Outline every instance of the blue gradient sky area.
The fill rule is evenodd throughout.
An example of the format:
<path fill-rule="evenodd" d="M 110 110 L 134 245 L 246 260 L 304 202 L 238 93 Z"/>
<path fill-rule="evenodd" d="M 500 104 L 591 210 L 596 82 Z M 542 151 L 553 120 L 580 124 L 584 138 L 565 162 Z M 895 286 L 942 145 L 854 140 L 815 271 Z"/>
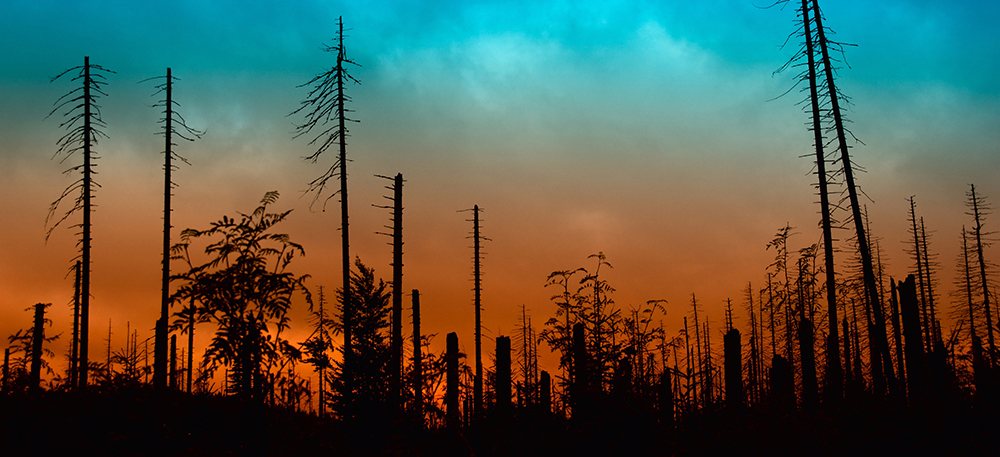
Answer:
<path fill-rule="evenodd" d="M 335 287 L 340 274 L 335 211 L 324 213 L 299 194 L 324 167 L 300 160 L 311 152 L 306 139 L 291 139 L 297 117 L 288 117 L 306 93 L 298 86 L 334 64 L 335 56 L 320 49 L 334 37 L 336 18 L 342 15 L 350 30 L 347 45 L 359 85 L 349 87 L 355 119 L 350 144 L 353 251 L 387 277 L 390 251 L 376 231 L 389 220 L 381 205 L 385 182 L 372 175 L 405 174 L 407 243 L 405 289 L 421 288 L 430 332 L 458 331 L 463 342 L 472 341 L 469 224 L 460 209 L 483 206 L 489 238 L 484 318 L 489 336 L 511 333 L 524 303 L 540 324 L 552 314 L 544 278 L 553 270 L 589 266 L 585 256 L 603 250 L 615 268 L 608 273 L 622 308 L 661 298 L 670 300 L 665 324 L 677 328 L 693 291 L 719 325 L 725 298 L 740 299 L 748 281 L 761 284 L 774 253 L 763 247 L 786 221 L 797 228 L 792 250 L 820 241 L 810 159 L 811 138 L 798 89 L 776 99 L 794 85 L 792 72 L 773 74 L 797 49 L 797 39 L 781 46 L 794 30 L 794 5 L 762 10 L 749 1 L 444 2 L 440 1 L 173 1 L 7 1 L 0 5 L 0 259 L 0 336 L 29 325 L 25 308 L 38 301 L 66 304 L 73 290 L 66 272 L 73 254 L 74 231 L 59 228 L 46 245 L 44 222 L 48 205 L 72 179 L 60 174 L 70 164 L 51 160 L 60 134 L 58 117 L 45 119 L 56 99 L 74 86 L 50 78 L 88 57 L 112 71 L 102 104 L 109 138 L 100 143 L 98 207 L 95 217 L 93 335 L 109 319 L 150 333 L 158 299 L 161 155 L 151 83 L 137 83 L 173 68 L 181 113 L 207 136 L 178 150 L 194 164 L 176 173 L 175 227 L 203 227 L 222 215 L 251 210 L 266 190 L 280 190 L 282 208 L 296 208 L 285 230 L 307 248 L 299 270 L 313 274 L 312 286 Z M 868 170 L 858 180 L 869 196 L 872 230 L 881 240 L 889 273 L 900 278 L 910 269 L 905 253 L 907 197 L 914 194 L 940 255 L 942 284 L 950 283 L 961 226 L 969 223 L 962 203 L 970 182 L 992 199 L 1000 198 L 1000 88 L 998 84 L 1000 3 L 986 2 L 825 1 L 826 24 L 850 44 L 837 83 L 854 102 L 848 113 L 854 134 L 867 145 L 854 148 L 854 160 Z M 70 322 L 65 308 L 53 321 L 64 332 Z"/>

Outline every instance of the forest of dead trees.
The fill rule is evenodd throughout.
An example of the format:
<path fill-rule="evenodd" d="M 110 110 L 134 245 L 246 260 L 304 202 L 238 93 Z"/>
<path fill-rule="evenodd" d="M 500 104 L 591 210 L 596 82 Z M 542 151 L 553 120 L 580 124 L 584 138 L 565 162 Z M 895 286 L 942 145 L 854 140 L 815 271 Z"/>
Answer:
<path fill-rule="evenodd" d="M 305 249 L 279 226 L 292 212 L 280 207 L 278 192 L 267 192 L 256 207 L 171 236 L 171 196 L 178 168 L 177 138 L 195 141 L 204 133 L 187 126 L 172 97 L 173 76 L 169 67 L 156 91 L 165 141 L 162 301 L 157 321 L 126 328 L 126 347 L 112 348 L 109 323 L 107 345 L 90 344 L 99 326 L 89 321 L 90 219 L 97 140 L 103 127 L 98 102 L 114 73 L 88 60 L 53 79 L 71 79 L 71 90 L 53 108 L 67 132 L 57 146 L 78 179 L 51 206 L 49 233 L 65 220 L 78 225 L 80 255 L 72 260 L 71 314 L 44 302 L 27 309 L 24 329 L 6 338 L 1 391 L 8 396 L 83 391 L 112 394 L 142 389 L 180 391 L 192 395 L 236 397 L 240 401 L 357 423 L 405 421 L 428 429 L 463 429 L 518 418 L 582 428 L 625 418 L 668 430 L 710 414 L 759 410 L 808 413 L 867 403 L 919 409 L 945 402 L 995 406 L 1000 387 L 995 266 L 987 251 L 995 232 L 989 231 L 990 202 L 972 185 L 964 189 L 967 215 L 961 234 L 939 234 L 939 242 L 961 243 L 960 256 L 951 263 L 937 258 L 915 196 L 910 198 L 904 278 L 888 276 L 879 235 L 869 224 L 850 152 L 853 136 L 844 126 L 842 96 L 834 78 L 843 44 L 831 42 L 817 1 L 790 2 L 797 9 L 796 50 L 782 70 L 794 70 L 814 142 L 810 149 L 821 213 L 820 232 L 780 225 L 772 240 L 760 240 L 775 258 L 728 301 L 724 316 L 708 316 L 696 293 L 691 293 L 681 329 L 664 327 L 665 300 L 651 300 L 639 307 L 619 307 L 606 274 L 612 261 L 601 252 L 582 260 L 579 268 L 554 271 L 534 285 L 550 291 L 556 314 L 539 318 L 522 307 L 519 330 L 483 341 L 480 268 L 483 262 L 480 207 L 466 209 L 473 249 L 474 354 L 460 354 L 457 333 L 448 333 L 444 352 L 430 350 L 434 334 L 422 334 L 419 285 L 403 285 L 403 173 L 388 177 L 388 235 L 393 249 L 391 281 L 380 280 L 374 268 L 350 253 L 347 172 L 352 78 L 342 22 L 330 51 L 336 65 L 303 84 L 305 97 L 293 114 L 299 121 L 294 137 L 304 136 L 313 152 L 306 160 L 325 163 L 322 173 L 308 184 L 318 203 L 337 198 L 342 222 L 329 233 L 342 238 L 342 283 L 335 288 L 306 286 L 307 275 L 292 270 Z M 308 304 L 310 333 L 303 342 L 286 339 L 293 301 Z M 558 370 L 540 370 L 538 349 L 544 345 L 558 357 Z M 53 318 L 72 320 L 72 335 L 48 335 Z M 194 332 L 214 332 L 208 347 L 194 347 Z M 66 372 L 55 372 L 50 365 L 57 356 L 68 359 Z M 154 335 L 142 335 L 139 329 L 155 328 Z"/>

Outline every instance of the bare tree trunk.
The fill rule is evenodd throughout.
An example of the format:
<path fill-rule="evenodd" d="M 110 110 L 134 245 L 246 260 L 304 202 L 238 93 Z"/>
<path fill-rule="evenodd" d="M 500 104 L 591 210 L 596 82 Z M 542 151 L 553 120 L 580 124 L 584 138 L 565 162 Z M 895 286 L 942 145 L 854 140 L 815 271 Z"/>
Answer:
<path fill-rule="evenodd" d="M 906 390 L 906 372 L 904 363 L 905 359 L 902 338 L 897 284 L 895 280 L 890 279 L 891 291 L 891 298 L 890 302 L 891 306 L 893 334 L 896 352 L 895 350 L 899 385 L 899 392 L 905 394 Z"/>
<path fill-rule="evenodd" d="M 446 397 L 445 395 L 447 424 L 449 428 L 458 428 L 460 417 L 459 408 L 459 387 L 458 358 L 458 338 L 456 333 L 452 332 L 447 335 L 446 370 Z"/>
<path fill-rule="evenodd" d="M 85 58 L 84 69 L 84 131 L 83 150 L 84 156 L 83 175 L 83 212 L 81 256 L 82 266 L 81 286 L 79 367 L 80 373 L 77 378 L 81 386 L 87 386 L 88 382 L 89 360 L 89 322 L 91 253 L 92 171 L 93 166 L 91 149 L 92 135 L 92 127 L 91 123 L 92 111 L 91 78 L 89 56 Z"/>
<path fill-rule="evenodd" d="M 169 388 L 173 390 L 177 390 L 178 372 L 177 361 L 178 363 L 177 353 L 176 334 L 170 336 L 170 355 Z"/>
<path fill-rule="evenodd" d="M 548 414 L 552 412 L 551 397 L 551 382 L 549 372 L 542 370 L 540 374 L 539 389 L 539 399 L 540 409 L 544 414 Z"/>
<path fill-rule="evenodd" d="M 741 409 L 745 404 L 743 392 L 742 355 L 741 336 L 739 330 L 735 328 L 731 328 L 724 337 L 724 358 L 726 399 L 726 403 L 729 408 L 736 409 Z"/>
<path fill-rule="evenodd" d="M 818 397 L 819 397 L 815 356 L 814 339 L 812 323 L 809 319 L 802 319 L 798 329 L 798 337 L 800 345 L 800 353 L 802 372 L 802 378 L 803 406 L 808 409 L 815 408 L 818 404 Z"/>
<path fill-rule="evenodd" d="M 156 322 L 156 326 L 154 346 L 154 387 L 160 389 L 167 387 L 167 353 L 168 317 L 170 301 L 169 297 L 170 253 L 171 207 L 172 183 L 171 177 L 172 169 L 172 110 L 173 106 L 172 97 L 172 78 L 171 69 L 168 67 L 165 84 L 166 98 L 164 120 L 165 124 L 164 131 L 165 142 L 163 232 L 162 243 L 161 298 L 160 318 Z"/>
<path fill-rule="evenodd" d="M 495 390 L 497 411 L 499 415 L 506 417 L 510 414 L 511 404 L 511 341 L 509 337 L 499 335 L 496 339 L 496 364 L 495 371 L 496 379 Z"/>
<path fill-rule="evenodd" d="M 342 19 L 338 19 L 338 41 L 339 50 L 337 58 L 337 75 L 336 79 L 337 93 L 337 109 L 339 120 L 339 163 L 341 218 L 342 252 L 342 278 L 343 304 L 344 360 L 345 370 L 353 370 L 353 298 L 350 281 L 350 258 L 348 194 L 346 163 L 346 148 L 347 142 L 346 115 L 344 87 L 345 82 L 343 65 L 345 60 L 343 25 Z M 349 383 L 347 391 L 353 392 L 353 375 L 346 378 Z"/>
<path fill-rule="evenodd" d="M 419 291 L 416 289 L 412 289 L 412 311 L 413 333 L 413 376 L 414 408 L 416 417 L 421 426 L 423 426 L 424 407 L 423 386 L 422 355 L 421 350 L 422 339 L 420 325 L 420 312 Z"/>
<path fill-rule="evenodd" d="M 863 223 L 858 193 L 846 138 L 846 134 L 840 106 L 839 93 L 835 84 L 833 68 L 829 54 L 828 44 L 822 22 L 822 16 L 819 5 L 817 0 L 813 0 L 813 7 L 816 29 L 817 39 L 821 53 L 821 62 L 825 72 L 825 76 L 828 87 L 827 92 L 830 99 L 830 111 L 834 120 L 834 125 L 837 135 L 839 149 L 841 153 L 841 163 L 852 211 L 852 217 L 855 227 L 857 244 L 862 260 L 862 268 L 866 297 L 873 305 L 880 306 L 874 271 L 873 262 L 867 235 Z M 884 380 L 875 380 L 875 384 L 884 383 Z"/>
<path fill-rule="evenodd" d="M 74 297 L 73 301 L 74 305 L 72 339 L 72 344 L 69 375 L 70 375 L 70 387 L 75 388 L 79 387 L 79 361 L 80 339 L 81 276 L 81 262 L 77 261 L 74 268 L 75 272 L 74 287 Z"/>
<path fill-rule="evenodd" d="M 191 318 L 188 323 L 188 358 L 187 363 L 188 367 L 187 372 L 187 393 L 191 395 L 193 386 L 193 373 L 194 369 L 193 360 L 194 326 L 195 320 L 192 312 Z M 193 308 L 193 301 L 192 306 Z"/>
<path fill-rule="evenodd" d="M 924 258 L 924 264 L 926 271 L 926 283 L 928 303 L 927 307 L 929 311 L 929 323 L 932 345 L 936 345 L 942 338 L 940 331 L 940 327 L 936 315 L 936 306 L 934 302 L 933 281 L 931 274 L 932 273 L 929 258 L 928 245 L 926 232 L 923 217 L 920 217 L 920 224 L 922 253 Z"/>
<path fill-rule="evenodd" d="M 476 372 L 474 382 L 473 415 L 477 416 L 481 413 L 483 394 L 483 375 L 481 345 L 482 332 L 481 313 L 481 276 L 480 237 L 479 208 L 476 204 L 473 209 L 474 217 L 474 291 L 475 321 L 475 354 Z"/>
<path fill-rule="evenodd" d="M 573 353 L 574 369 L 572 383 L 571 397 L 573 418 L 584 419 L 588 417 L 591 399 L 592 387 L 595 381 L 592 377 L 589 355 L 587 351 L 585 329 L 583 323 L 577 322 L 573 327 Z"/>
<path fill-rule="evenodd" d="M 393 408 L 397 411 L 401 411 L 402 361 L 403 342 L 402 337 L 402 301 L 403 297 L 402 270 L 403 265 L 402 258 L 402 248 L 403 244 L 402 231 L 402 217 L 403 209 L 402 202 L 403 180 L 402 174 L 398 173 L 394 178 L 393 189 L 393 251 L 392 318 L 391 357 L 392 371 L 390 375 L 390 401 Z"/>
<path fill-rule="evenodd" d="M 913 275 L 909 275 L 904 282 L 899 285 L 900 304 L 905 341 L 906 369 L 908 376 L 909 397 L 911 402 L 918 401 L 926 394 L 926 385 L 925 360 L 921 335 L 919 308 L 917 302 L 915 279 Z"/>
<path fill-rule="evenodd" d="M 4 349 L 4 361 L 2 369 L 2 386 L 0 386 L 0 393 L 6 393 L 8 389 L 9 380 L 10 372 L 10 348 L 8 347 Z"/>
<path fill-rule="evenodd" d="M 32 332 L 31 359 L 30 367 L 29 390 L 34 393 L 40 392 L 40 378 L 42 362 L 42 344 L 44 341 L 45 308 L 49 305 L 38 303 L 34 307 L 34 323 Z"/>
<path fill-rule="evenodd" d="M 976 238 L 976 248 L 979 266 L 980 278 L 984 297 L 983 308 L 985 312 L 987 332 L 987 337 L 990 367 L 994 368 L 997 362 L 996 359 L 997 348 L 995 343 L 990 302 L 990 296 L 988 288 L 988 281 L 986 271 L 986 265 L 983 252 L 982 232 L 982 220 L 979 207 L 981 198 L 977 198 L 974 185 L 970 185 L 970 200 L 973 211 L 974 220 L 976 225 L 974 231 Z"/>
<path fill-rule="evenodd" d="M 802 10 L 808 69 L 807 76 L 809 80 L 812 124 L 816 154 L 815 162 L 817 166 L 818 185 L 820 196 L 821 215 L 823 235 L 829 332 L 827 340 L 826 385 L 824 392 L 828 401 L 836 403 L 843 397 L 843 386 L 839 348 L 838 321 L 836 301 L 836 283 L 831 219 L 825 155 L 823 149 L 824 141 L 822 128 L 814 48 L 808 0 L 802 0 Z"/>

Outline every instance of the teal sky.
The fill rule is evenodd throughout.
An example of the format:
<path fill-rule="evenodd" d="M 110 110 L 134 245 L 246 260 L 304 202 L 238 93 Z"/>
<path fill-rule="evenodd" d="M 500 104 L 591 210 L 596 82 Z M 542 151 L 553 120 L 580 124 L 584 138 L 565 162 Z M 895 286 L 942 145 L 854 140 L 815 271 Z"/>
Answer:
<path fill-rule="evenodd" d="M 808 158 L 811 141 L 797 91 L 772 101 L 793 85 L 793 73 L 772 74 L 798 46 L 780 46 L 794 29 L 794 7 L 761 9 L 749 1 L 444 2 L 440 1 L 179 1 L 171 2 L 6 0 L 0 7 L 0 314 L 0 337 L 28 325 L 26 308 L 37 301 L 67 303 L 72 291 L 65 273 L 73 253 L 73 231 L 61 228 L 44 244 L 45 210 L 71 179 L 60 174 L 67 166 L 52 160 L 60 121 L 45 117 L 70 84 L 48 80 L 90 55 L 92 62 L 113 70 L 102 103 L 109 139 L 100 143 L 98 207 L 95 217 L 93 335 L 110 319 L 142 327 L 158 304 L 161 142 L 151 85 L 137 82 L 173 69 L 182 114 L 207 136 L 178 150 L 194 164 L 177 172 L 176 228 L 201 227 L 224 214 L 250 210 L 268 189 L 282 192 L 281 206 L 296 209 L 285 230 L 307 247 L 300 270 L 314 275 L 313 286 L 336 287 L 339 250 L 335 215 L 311 208 L 299 192 L 325 167 L 301 162 L 311 151 L 305 139 L 291 140 L 296 117 L 287 117 L 306 93 L 297 86 L 334 64 L 334 55 L 320 51 L 334 36 L 337 16 L 350 28 L 347 47 L 359 85 L 350 87 L 355 119 L 350 144 L 353 251 L 387 277 L 390 249 L 376 232 L 389 218 L 380 205 L 384 182 L 372 175 L 405 174 L 408 230 L 405 289 L 420 288 L 432 316 L 424 322 L 435 332 L 459 331 L 463 342 L 471 340 L 469 225 L 457 211 L 478 204 L 486 209 L 486 324 L 490 335 L 511 332 L 523 303 L 543 322 L 552 312 L 543 280 L 550 271 L 588 265 L 585 256 L 602 250 L 616 268 L 609 273 L 621 308 L 660 298 L 669 299 L 667 325 L 678 322 L 693 291 L 719 325 L 725 298 L 740 299 L 747 280 L 760 285 L 773 253 L 763 247 L 786 221 L 798 228 L 793 250 L 820 240 Z M 989 198 L 1000 199 L 1000 42 L 995 33 L 1000 4 L 986 1 L 944 2 L 890 0 L 878 2 L 824 1 L 826 22 L 849 47 L 837 84 L 855 102 L 848 113 L 854 134 L 867 145 L 854 148 L 854 160 L 869 171 L 858 179 L 868 196 L 872 222 L 894 276 L 905 276 L 906 198 L 915 194 L 941 262 L 940 281 L 949 285 L 964 216 L 964 192 L 972 182 Z M 53 319 L 65 330 L 67 317 Z"/>

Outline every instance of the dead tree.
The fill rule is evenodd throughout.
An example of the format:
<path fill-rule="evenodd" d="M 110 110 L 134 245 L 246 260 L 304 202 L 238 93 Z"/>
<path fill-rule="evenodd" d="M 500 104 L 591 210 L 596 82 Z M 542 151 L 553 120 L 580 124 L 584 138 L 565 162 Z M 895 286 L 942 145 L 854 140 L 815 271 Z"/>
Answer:
<path fill-rule="evenodd" d="M 904 364 L 905 363 L 900 316 L 898 292 L 897 284 L 895 280 L 890 279 L 891 293 L 890 303 L 891 305 L 891 319 L 893 330 L 893 336 L 895 345 L 899 390 L 900 393 L 906 393 L 906 378 L 907 376 Z"/>
<path fill-rule="evenodd" d="M 447 333 L 446 371 L 446 393 L 445 397 L 447 424 L 449 428 L 454 428 L 460 426 L 459 397 L 459 380 L 458 357 L 458 338 L 455 332 Z"/>
<path fill-rule="evenodd" d="M 392 179 L 393 184 L 386 187 L 393 192 L 393 197 L 384 197 L 394 203 L 391 207 L 387 206 L 373 205 L 380 208 L 392 209 L 392 223 L 391 232 L 393 251 L 392 309 L 391 320 L 389 392 L 388 399 L 391 407 L 397 410 L 401 409 L 402 371 L 403 373 L 402 362 L 403 343 L 402 336 L 402 301 L 403 297 L 402 270 L 402 248 L 403 244 L 402 231 L 402 222 L 403 208 L 402 204 L 403 178 L 399 172 L 394 178 L 379 176 L 386 179 Z M 391 234 L 379 232 L 386 235 Z"/>
<path fill-rule="evenodd" d="M 81 237 L 79 241 L 81 268 L 79 355 L 77 380 L 80 386 L 88 385 L 89 351 L 89 325 L 91 250 L 91 217 L 93 210 L 93 192 L 99 186 L 94 180 L 97 155 L 93 148 L 101 137 L 109 138 L 101 130 L 107 126 L 101 118 L 100 107 L 97 103 L 98 97 L 108 95 L 101 89 L 106 83 L 106 74 L 114 72 L 89 62 L 89 57 L 84 57 L 84 64 L 67 70 L 51 79 L 54 81 L 73 72 L 77 72 L 70 81 L 81 83 L 80 87 L 72 90 L 58 99 L 49 115 L 64 110 L 62 115 L 65 120 L 59 126 L 68 130 L 58 141 L 56 156 L 63 156 L 60 163 L 77 153 L 82 154 L 83 164 L 67 169 L 66 174 L 81 172 L 81 178 L 70 184 L 50 206 L 46 222 L 47 228 L 46 240 L 53 230 L 72 215 L 78 212 L 82 213 L 82 223 L 73 227 L 79 227 Z M 56 217 L 59 206 L 65 200 L 71 200 L 71 208 L 49 224 Z"/>
<path fill-rule="evenodd" d="M 34 315 L 31 342 L 31 356 L 29 386 L 30 391 L 37 393 L 40 389 L 40 378 L 42 365 L 43 343 L 45 341 L 44 328 L 47 322 L 50 326 L 52 322 L 45 318 L 45 309 L 52 304 L 37 303 L 34 307 Z"/>
<path fill-rule="evenodd" d="M 73 322 L 70 363 L 69 371 L 70 387 L 75 388 L 79 386 L 78 382 L 79 368 L 80 319 L 81 294 L 81 263 L 78 259 L 74 266 L 74 286 L 73 309 Z"/>
<path fill-rule="evenodd" d="M 473 231 L 472 235 L 474 252 L 474 263 L 473 268 L 475 323 L 474 335 L 475 355 L 475 376 L 473 382 L 473 393 L 472 412 L 473 416 L 479 415 L 482 410 L 483 392 L 483 373 L 481 344 L 482 332 L 481 313 L 482 309 L 481 298 L 481 265 L 482 261 L 481 248 L 481 242 L 489 239 L 481 236 L 480 218 L 479 214 L 482 210 L 475 204 L 473 209 L 464 211 L 473 211 Z"/>
<path fill-rule="evenodd" d="M 920 217 L 920 227 L 921 249 L 924 259 L 924 264 L 926 271 L 926 285 L 928 302 L 927 306 L 929 313 L 929 320 L 928 324 L 931 337 L 932 348 L 942 340 L 940 329 L 940 324 L 937 318 L 936 306 L 934 299 L 934 280 L 932 277 L 932 268 L 931 257 L 929 253 L 928 242 L 923 217 Z"/>
<path fill-rule="evenodd" d="M 540 409 L 544 414 L 548 414 L 552 412 L 551 397 L 551 379 L 549 373 L 543 369 L 540 373 L 539 386 L 539 401 Z"/>
<path fill-rule="evenodd" d="M 809 86 L 812 129 L 814 136 L 815 160 L 817 171 L 824 249 L 824 260 L 826 280 L 828 326 L 826 376 L 826 388 L 824 392 L 828 401 L 837 402 L 843 395 L 843 386 L 839 348 L 838 322 L 836 298 L 836 284 L 832 230 L 831 205 L 829 199 L 829 176 L 826 170 L 826 158 L 824 150 L 825 140 L 823 134 L 822 122 L 823 116 L 820 109 L 819 89 L 816 68 L 813 31 L 808 0 L 802 0 L 800 11 L 802 16 L 805 44 L 805 55 L 807 59 L 807 68 L 803 75 L 808 81 Z"/>
<path fill-rule="evenodd" d="M 970 190 L 967 194 L 966 206 L 973 211 L 965 214 L 972 216 L 975 224 L 972 232 L 975 236 L 976 250 L 979 268 L 981 286 L 983 294 L 983 309 L 985 314 L 987 333 L 987 338 L 990 368 L 995 368 L 997 364 L 997 347 L 995 343 L 989 288 L 989 284 L 983 250 L 984 243 L 983 238 L 989 236 L 993 232 L 983 232 L 983 220 L 989 213 L 990 208 L 987 204 L 985 199 L 982 195 L 977 196 L 974 185 L 970 184 Z"/>
<path fill-rule="evenodd" d="M 510 414 L 511 402 L 511 395 L 512 391 L 511 386 L 512 381 L 511 370 L 511 341 L 509 337 L 503 336 L 498 336 L 495 341 L 496 343 L 495 374 L 496 378 L 495 385 L 495 399 L 498 413 L 503 416 Z"/>
<path fill-rule="evenodd" d="M 911 402 L 918 401 L 926 394 L 927 381 L 925 367 L 925 359 L 921 335 L 919 309 L 917 301 L 915 277 L 911 274 L 899 285 L 900 313 L 901 311 L 905 345 L 907 383 L 909 390 L 909 397 Z"/>
<path fill-rule="evenodd" d="M 205 133 L 188 127 L 184 118 L 173 109 L 180 104 L 173 99 L 173 82 L 179 79 L 172 75 L 172 69 L 168 67 L 162 84 L 157 85 L 153 96 L 164 94 L 164 98 L 152 107 L 162 107 L 165 113 L 159 122 L 163 124 L 163 131 L 156 134 L 163 134 L 165 140 L 164 159 L 164 196 L 161 276 L 161 297 L 160 316 L 156 323 L 154 343 L 154 388 L 163 389 L 167 384 L 167 348 L 168 318 L 170 302 L 170 279 L 171 239 L 170 235 L 172 206 L 171 201 L 173 188 L 177 186 L 172 180 L 172 172 L 178 168 L 173 160 L 189 163 L 185 158 L 177 154 L 172 148 L 178 144 L 173 143 L 175 136 L 191 142 Z"/>
<path fill-rule="evenodd" d="M 423 371 L 422 369 L 423 359 L 421 351 L 422 339 L 420 325 L 420 297 L 418 289 L 412 289 L 412 313 L 413 333 L 412 337 L 413 341 L 413 371 L 412 386 L 414 394 L 414 406 L 415 416 L 422 427 L 424 414 L 423 379 Z"/>
<path fill-rule="evenodd" d="M 743 389 L 742 356 L 741 336 L 739 330 L 732 326 L 731 309 L 730 316 L 727 321 L 730 328 L 724 336 L 724 359 L 726 399 L 727 407 L 734 409 L 741 409 L 745 404 Z"/>
<path fill-rule="evenodd" d="M 309 142 L 317 148 L 305 160 L 315 163 L 322 154 L 335 144 L 339 144 L 339 157 L 322 175 L 310 182 L 307 192 L 315 192 L 314 202 L 323 195 L 330 181 L 335 179 L 339 180 L 340 190 L 328 196 L 326 200 L 339 193 L 341 206 L 342 272 L 342 282 L 344 353 L 348 355 L 343 364 L 349 367 L 352 350 L 353 309 L 350 276 L 351 259 L 349 251 L 349 239 L 346 140 L 349 134 L 347 122 L 358 122 L 346 116 L 350 111 L 345 104 L 352 99 L 345 94 L 344 87 L 348 81 L 359 82 L 346 71 L 345 64 L 358 65 L 346 57 L 344 42 L 345 35 L 342 18 L 338 18 L 338 30 L 335 46 L 325 46 L 324 51 L 337 53 L 336 65 L 329 70 L 319 74 L 300 87 L 310 87 L 309 93 L 298 108 L 290 115 L 304 114 L 304 122 L 296 127 L 295 137 L 309 134 L 315 129 L 322 130 Z M 334 126 L 327 127 L 327 123 L 332 120 L 337 122 Z"/>

